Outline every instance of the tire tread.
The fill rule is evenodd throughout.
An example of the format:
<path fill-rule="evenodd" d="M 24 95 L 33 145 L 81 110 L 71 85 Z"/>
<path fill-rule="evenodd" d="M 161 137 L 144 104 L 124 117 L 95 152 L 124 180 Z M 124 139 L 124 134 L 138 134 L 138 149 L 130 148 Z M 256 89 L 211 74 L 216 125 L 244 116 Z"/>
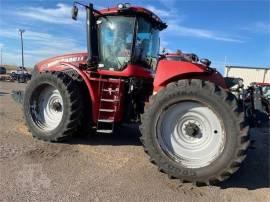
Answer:
<path fill-rule="evenodd" d="M 151 113 L 153 104 L 159 104 L 164 96 L 169 92 L 178 88 L 182 88 L 186 90 L 188 88 L 196 88 L 208 90 L 213 95 L 217 97 L 227 105 L 230 107 L 231 111 L 230 113 L 233 114 L 233 118 L 237 121 L 240 133 L 238 139 L 237 146 L 237 150 L 234 155 L 227 167 L 226 167 L 219 173 L 214 174 L 206 179 L 196 179 L 180 178 L 181 181 L 190 182 L 197 185 L 197 186 L 215 184 L 225 180 L 238 170 L 241 164 L 244 160 L 246 156 L 246 152 L 250 144 L 249 139 L 249 135 L 248 130 L 249 128 L 244 119 L 244 113 L 240 110 L 238 105 L 233 95 L 227 91 L 216 85 L 210 82 L 202 80 L 194 79 L 189 80 L 185 79 L 170 83 L 156 94 L 151 96 L 149 100 L 149 104 L 145 106 L 144 114 L 142 116 L 142 123 L 140 126 L 141 135 L 140 139 L 144 148 L 145 153 L 147 153 L 150 157 L 150 162 L 158 166 L 158 170 L 162 172 L 167 174 L 170 178 L 172 177 L 177 178 L 171 173 L 174 173 L 164 169 L 162 160 L 158 156 L 148 151 L 152 151 L 151 145 L 148 144 L 149 132 L 149 120 L 151 120 Z"/>

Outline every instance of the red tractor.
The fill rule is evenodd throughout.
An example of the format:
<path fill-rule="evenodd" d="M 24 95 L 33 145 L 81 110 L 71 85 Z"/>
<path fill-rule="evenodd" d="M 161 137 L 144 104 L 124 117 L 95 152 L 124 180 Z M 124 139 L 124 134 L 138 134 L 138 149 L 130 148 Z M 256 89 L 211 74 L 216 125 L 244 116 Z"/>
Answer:
<path fill-rule="evenodd" d="M 86 5 L 75 2 L 72 11 L 72 18 L 76 20 L 78 12 L 78 4 L 86 9 L 87 47 L 87 53 L 79 53 L 60 56 L 45 60 L 35 65 L 33 77 L 24 92 L 23 106 L 25 118 L 33 137 L 46 141 L 58 141 L 79 133 L 83 130 L 90 128 L 97 133 L 112 133 L 116 124 L 127 123 L 139 123 L 140 127 L 142 144 L 152 163 L 156 164 L 160 171 L 167 173 L 170 177 L 198 184 L 211 184 L 225 180 L 239 169 L 240 165 L 246 156 L 246 151 L 249 145 L 248 132 L 248 127 L 245 123 L 244 114 L 238 106 L 236 98 L 229 91 L 221 74 L 211 67 L 209 61 L 196 62 L 168 60 L 159 54 L 160 45 L 159 32 L 168 26 L 154 13 L 142 7 L 134 7 L 129 4 L 120 4 L 116 7 L 99 10 L 95 10 L 92 4 Z"/>

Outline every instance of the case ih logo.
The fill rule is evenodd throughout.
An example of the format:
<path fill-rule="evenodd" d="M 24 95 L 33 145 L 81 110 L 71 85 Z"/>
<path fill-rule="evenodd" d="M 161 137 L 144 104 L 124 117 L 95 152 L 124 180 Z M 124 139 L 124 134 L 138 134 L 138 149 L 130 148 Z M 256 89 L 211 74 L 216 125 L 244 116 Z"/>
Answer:
<path fill-rule="evenodd" d="M 84 59 L 84 57 L 82 56 L 78 57 L 73 57 L 58 59 L 54 61 L 47 64 L 47 67 L 50 67 L 58 64 L 62 62 L 76 62 L 83 61 Z"/>

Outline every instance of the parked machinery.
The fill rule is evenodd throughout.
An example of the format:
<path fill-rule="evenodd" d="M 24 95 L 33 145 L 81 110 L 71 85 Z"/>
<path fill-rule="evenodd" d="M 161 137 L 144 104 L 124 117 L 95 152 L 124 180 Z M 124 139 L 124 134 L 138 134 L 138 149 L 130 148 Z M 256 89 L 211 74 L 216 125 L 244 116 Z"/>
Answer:
<path fill-rule="evenodd" d="M 27 69 L 24 67 L 18 67 L 16 71 L 17 72 L 12 72 L 10 75 L 12 81 L 17 81 L 19 83 L 25 83 L 30 80 L 32 75 L 28 73 Z"/>
<path fill-rule="evenodd" d="M 243 84 L 243 79 L 241 78 L 226 77 L 225 80 L 230 90 L 237 98 L 239 104 L 243 109 L 245 113 L 245 116 L 247 121 L 251 127 L 255 127 L 263 125 L 267 125 L 269 123 L 270 113 L 270 84 L 266 83 L 257 83 L 255 82 L 246 87 Z"/>
<path fill-rule="evenodd" d="M 251 125 L 254 126 L 266 125 L 269 123 L 270 113 L 270 84 L 264 83 L 258 83 L 254 82 L 253 84 L 252 82 L 244 92 L 244 102 L 246 114 Z"/>

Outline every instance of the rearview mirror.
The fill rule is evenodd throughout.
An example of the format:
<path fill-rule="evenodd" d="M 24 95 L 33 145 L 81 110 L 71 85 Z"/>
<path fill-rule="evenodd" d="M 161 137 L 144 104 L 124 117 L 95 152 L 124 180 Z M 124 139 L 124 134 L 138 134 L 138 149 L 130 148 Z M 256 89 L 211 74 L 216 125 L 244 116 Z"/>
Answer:
<path fill-rule="evenodd" d="M 77 20 L 78 12 L 78 8 L 75 4 L 72 8 L 72 18 L 73 20 Z"/>

